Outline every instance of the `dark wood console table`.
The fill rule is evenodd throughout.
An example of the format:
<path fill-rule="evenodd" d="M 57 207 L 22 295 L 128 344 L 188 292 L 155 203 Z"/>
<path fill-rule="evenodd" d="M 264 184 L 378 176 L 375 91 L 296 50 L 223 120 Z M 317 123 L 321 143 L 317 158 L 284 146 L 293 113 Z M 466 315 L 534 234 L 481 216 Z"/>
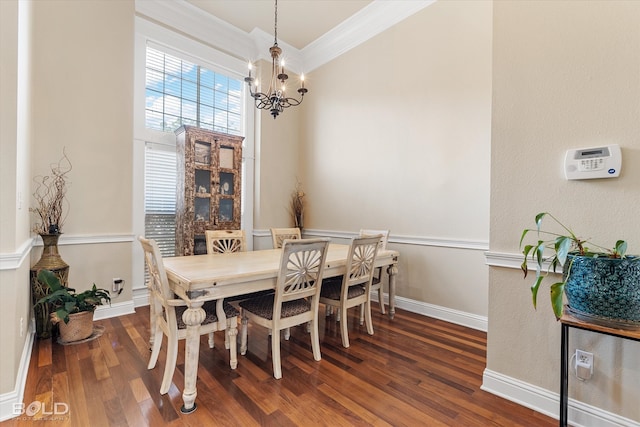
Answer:
<path fill-rule="evenodd" d="M 562 326 L 561 333 L 561 374 L 560 397 L 560 412 L 559 423 L 560 427 L 566 427 L 568 419 L 568 388 L 569 366 L 569 328 L 575 328 L 617 337 L 636 341 L 640 341 L 640 330 L 632 330 L 616 329 L 587 322 L 578 319 L 569 314 L 565 313 L 560 320 Z"/>

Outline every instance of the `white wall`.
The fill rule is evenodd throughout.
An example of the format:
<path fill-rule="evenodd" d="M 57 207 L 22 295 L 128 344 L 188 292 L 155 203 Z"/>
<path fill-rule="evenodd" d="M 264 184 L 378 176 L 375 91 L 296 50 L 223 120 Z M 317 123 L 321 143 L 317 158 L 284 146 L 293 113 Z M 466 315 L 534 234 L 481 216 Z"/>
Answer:
<path fill-rule="evenodd" d="M 109 245 L 114 236 L 130 235 L 132 218 L 133 52 L 134 33 L 133 2 L 70 1 L 34 2 L 33 118 L 32 123 L 34 148 L 32 160 L 35 174 L 50 174 L 50 165 L 59 161 L 64 148 L 73 167 L 68 177 L 70 183 L 67 194 L 68 212 L 60 242 L 60 255 L 70 266 L 70 284 L 79 289 L 89 288 L 94 282 L 98 287 L 111 288 L 112 277 L 120 277 L 130 284 L 131 272 L 130 250 L 119 248 L 120 255 L 115 260 L 109 256 L 89 262 L 84 257 L 82 246 L 89 245 L 88 250 L 95 250 L 95 246 Z M 120 299 L 131 298 L 131 287 L 126 287 Z M 38 260 L 40 250 L 33 252 L 32 261 Z M 76 246 L 67 250 L 67 245 Z M 103 247 L 109 253 L 111 248 Z"/>
<path fill-rule="evenodd" d="M 14 1 L 0 2 L 0 92 L 0 180 L 1 185 L 0 200 L 0 253 L 2 257 L 0 264 L 0 325 L 0 340 L 3 344 L 0 350 L 0 395 L 9 394 L 13 397 L 20 393 L 17 373 L 25 362 L 23 356 L 30 343 L 28 331 L 31 307 L 28 279 L 28 256 L 31 245 L 28 210 L 30 189 L 30 167 L 29 163 L 30 141 L 28 114 L 31 106 L 30 99 L 31 53 L 29 32 L 30 26 L 30 4 Z M 0 414 L 5 405 L 0 398 Z"/>
<path fill-rule="evenodd" d="M 521 231 L 534 225 L 534 217 L 538 212 L 549 211 L 572 227 L 581 236 L 611 248 L 619 237 L 629 241 L 629 253 L 640 254 L 640 137 L 640 3 L 623 1 L 547 2 L 494 2 L 491 224 L 491 252 L 517 255 Z M 515 261 L 512 269 L 494 267 L 490 269 L 489 300 L 488 371 L 555 393 L 559 392 L 560 325 L 554 319 L 547 296 L 548 289 L 541 290 L 538 311 L 532 309 L 530 291 L 531 277 L 524 281 Z M 595 354 L 595 372 L 592 380 L 582 383 L 572 376 L 570 380 L 570 398 L 640 423 L 640 364 L 640 344 L 572 330 L 570 352 L 577 347 Z M 623 153 L 622 173 L 618 179 L 567 181 L 563 178 L 562 163 L 566 149 L 597 146 L 610 143 L 619 143 Z M 557 403 L 553 402 L 552 412 L 557 413 Z"/>
<path fill-rule="evenodd" d="M 482 251 L 487 246 L 489 217 L 491 74 L 491 2 L 445 1 L 433 4 L 370 40 L 309 74 L 307 80 L 310 91 L 305 103 L 301 169 L 309 206 L 304 226 L 310 229 L 355 232 L 362 228 L 390 228 L 392 237 L 390 247 L 400 251 L 398 296 L 482 316 L 487 315 L 487 272 Z"/>
<path fill-rule="evenodd" d="M 134 1 L 68 1 L 51 2 L 0 1 L 2 57 L 0 118 L 2 122 L 1 141 L 2 183 L 0 232 L 1 236 L 0 313 L 3 346 L 0 350 L 0 417 L 5 415 L 8 404 L 19 401 L 19 390 L 28 366 L 21 365 L 29 356 L 28 346 L 30 309 L 29 267 L 40 257 L 40 248 L 31 251 L 29 206 L 33 203 L 31 176 L 50 174 L 51 164 L 57 163 L 65 148 L 73 166 L 67 195 L 69 206 L 60 246 L 60 255 L 70 266 L 70 283 L 77 289 L 86 289 L 94 283 L 101 287 L 110 287 L 112 277 L 122 277 L 129 284 L 131 275 L 131 178 L 133 78 Z M 115 305 L 131 299 L 130 288 L 114 300 Z M 24 330 L 20 336 L 21 322 Z"/>

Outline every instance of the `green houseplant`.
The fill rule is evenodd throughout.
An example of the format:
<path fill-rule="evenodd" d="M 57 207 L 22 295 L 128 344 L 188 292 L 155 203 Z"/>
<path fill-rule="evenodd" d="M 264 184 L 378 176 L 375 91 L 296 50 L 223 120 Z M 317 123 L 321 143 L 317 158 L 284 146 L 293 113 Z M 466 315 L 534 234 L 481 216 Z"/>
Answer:
<path fill-rule="evenodd" d="M 43 269 L 38 272 L 38 280 L 49 288 L 50 293 L 38 300 L 37 304 L 50 304 L 53 310 L 52 317 L 52 323 L 60 323 L 60 333 L 62 341 L 68 342 L 86 339 L 93 331 L 93 314 L 97 306 L 110 303 L 111 299 L 108 290 L 97 288 L 94 283 L 91 289 L 78 293 L 73 288 L 69 288 L 62 285 L 59 278 L 51 271 Z"/>
<path fill-rule="evenodd" d="M 558 320 L 563 315 L 563 294 L 567 294 L 570 308 L 579 306 L 578 312 L 585 311 L 590 320 L 601 318 L 640 326 L 640 257 L 626 254 L 627 242 L 618 239 L 612 249 L 600 246 L 579 237 L 569 228 L 547 211 L 535 216 L 536 229 L 524 228 L 520 238 L 520 246 L 523 250 L 524 257 L 521 267 L 526 278 L 528 271 L 528 261 L 534 261 L 536 270 L 536 278 L 531 288 L 533 304 L 536 308 L 539 288 L 548 274 L 556 272 L 558 266 L 562 267 L 562 279 L 550 285 L 550 298 L 554 314 Z M 542 230 L 542 222 L 548 216 L 559 228 L 560 232 Z M 525 244 L 525 240 L 531 231 L 536 233 L 536 238 L 531 244 Z M 545 261 L 550 263 L 547 271 L 543 269 Z M 551 256 L 545 256 L 545 249 L 551 252 Z M 577 298 L 572 302 L 573 295 Z"/>

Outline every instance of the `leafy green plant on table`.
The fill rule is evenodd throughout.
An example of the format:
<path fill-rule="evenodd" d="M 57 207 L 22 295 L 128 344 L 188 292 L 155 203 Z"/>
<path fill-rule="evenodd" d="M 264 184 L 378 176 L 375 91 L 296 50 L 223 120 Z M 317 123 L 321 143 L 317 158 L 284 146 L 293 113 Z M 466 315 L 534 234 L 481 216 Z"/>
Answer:
<path fill-rule="evenodd" d="M 543 281 L 551 272 L 555 273 L 558 265 L 562 266 L 565 272 L 561 281 L 551 284 L 550 289 L 551 304 L 557 320 L 563 314 L 563 295 L 566 284 L 571 274 L 571 267 L 574 259 L 568 255 L 577 255 L 591 257 L 625 258 L 627 243 L 623 240 L 617 240 L 614 247 L 610 249 L 590 243 L 597 250 L 593 251 L 586 246 L 588 239 L 581 239 L 569 228 L 547 211 L 536 215 L 535 219 L 536 229 L 527 228 L 523 230 L 520 240 L 520 246 L 523 250 L 524 257 L 521 267 L 526 278 L 528 271 L 528 259 L 535 262 L 536 268 L 536 280 L 531 287 L 533 306 L 537 308 L 537 297 L 539 289 Z M 543 219 L 547 216 L 563 229 L 565 233 L 541 230 Z M 537 240 L 532 244 L 523 244 L 527 235 L 532 231 L 537 232 Z M 549 268 L 543 272 L 543 264 L 547 260 L 550 264 Z M 550 257 L 544 257 L 545 249 L 553 251 Z M 568 258 L 570 258 L 569 264 L 564 268 Z"/>

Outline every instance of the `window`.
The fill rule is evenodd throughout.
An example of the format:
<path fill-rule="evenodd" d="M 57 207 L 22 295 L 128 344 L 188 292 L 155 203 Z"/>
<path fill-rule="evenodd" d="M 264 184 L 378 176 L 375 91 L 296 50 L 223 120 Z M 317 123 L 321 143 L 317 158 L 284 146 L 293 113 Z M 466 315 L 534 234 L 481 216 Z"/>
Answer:
<path fill-rule="evenodd" d="M 153 143 L 145 143 L 145 184 L 144 188 L 145 236 L 156 241 L 163 256 L 175 256 L 176 202 L 176 153 L 174 148 Z"/>
<path fill-rule="evenodd" d="M 212 71 L 204 67 L 157 50 L 147 46 L 146 53 L 145 118 L 145 127 L 152 129 L 171 132 L 183 124 L 236 135 L 240 134 L 242 127 L 242 81 Z"/>
<path fill-rule="evenodd" d="M 240 135 L 243 128 L 243 100 L 242 81 L 211 70 L 200 65 L 147 46 L 145 65 L 145 128 L 166 133 L 172 133 L 183 124 L 236 135 Z M 175 146 L 147 141 L 145 145 L 144 198 L 145 228 L 145 237 L 156 240 L 163 256 L 175 256 L 176 204 L 176 157 Z"/>

